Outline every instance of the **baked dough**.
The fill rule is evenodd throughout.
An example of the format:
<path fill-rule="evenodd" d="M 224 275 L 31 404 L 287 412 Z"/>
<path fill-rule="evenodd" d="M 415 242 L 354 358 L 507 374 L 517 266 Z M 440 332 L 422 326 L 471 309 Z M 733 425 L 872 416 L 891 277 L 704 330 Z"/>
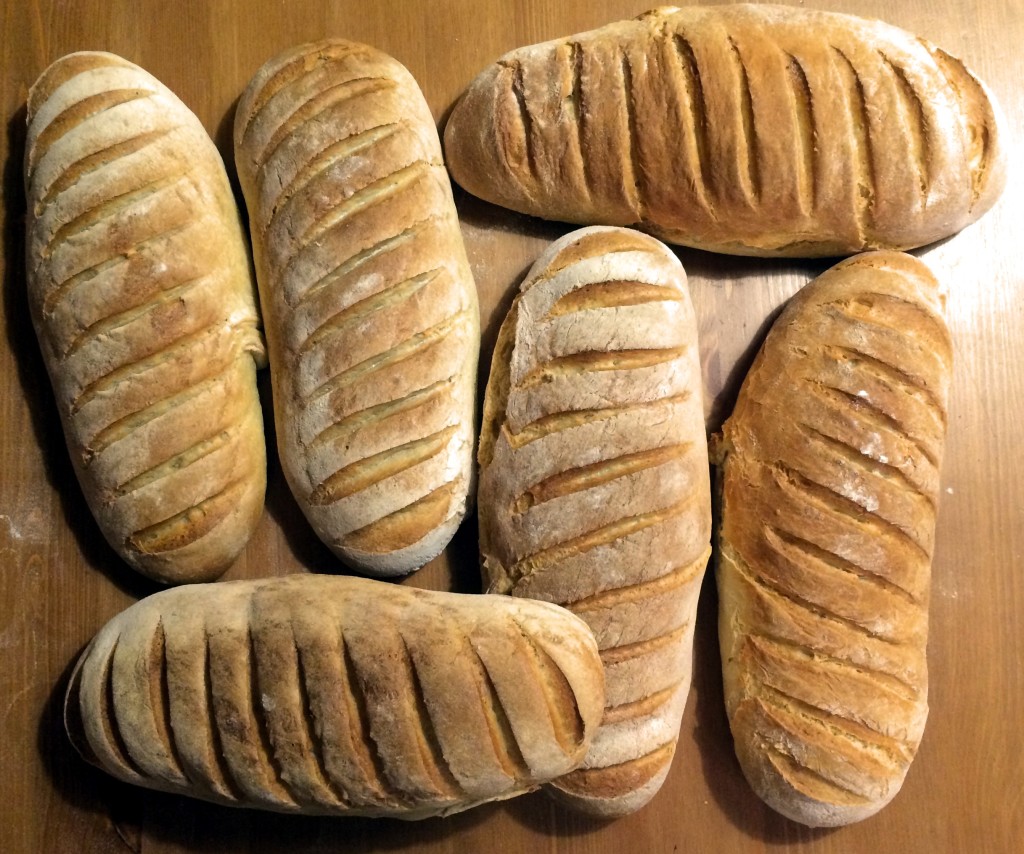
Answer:
<path fill-rule="evenodd" d="M 397 61 L 373 48 L 339 39 L 298 46 L 269 61 L 257 72 L 238 104 L 235 128 L 236 163 L 247 204 L 270 357 L 278 447 L 284 472 L 295 498 L 319 537 L 352 567 L 381 577 L 409 573 L 440 553 L 457 529 L 472 491 L 476 370 L 480 342 L 477 300 L 434 121 L 414 78 Z"/>
<path fill-rule="evenodd" d="M 601 716 L 604 676 L 591 632 L 580 620 L 556 606 L 501 597 L 442 593 L 348 577 L 302 575 L 275 579 L 186 586 L 155 594 L 114 617 L 97 635 L 78 662 L 68 690 L 65 713 L 69 735 L 85 758 L 126 782 L 230 805 L 288 812 L 421 818 L 461 811 L 482 802 L 515 796 L 575 767 L 584 756 Z"/>
<path fill-rule="evenodd" d="M 106 539 L 125 560 L 141 572 L 163 582 L 205 581 L 221 574 L 242 550 L 261 516 L 266 482 L 265 440 L 255 372 L 265 361 L 247 244 L 221 156 L 199 121 L 171 91 L 142 69 L 110 53 L 82 52 L 60 58 L 41 75 L 29 94 L 25 168 L 29 305 L 81 489 Z"/>
<path fill-rule="evenodd" d="M 627 229 L 592 227 L 573 232 L 551 245 L 531 269 L 499 334 L 486 395 L 479 461 L 481 466 L 478 508 L 481 552 L 488 590 L 560 603 L 584 619 L 594 632 L 606 671 L 607 709 L 582 768 L 552 783 L 550 793 L 582 811 L 607 817 L 638 810 L 658 792 L 671 765 L 691 678 L 691 654 L 697 598 L 710 552 L 710 492 L 696 326 L 683 269 L 675 255 L 653 238 Z"/>
<path fill-rule="evenodd" d="M 510 52 L 479 74 L 454 108 L 445 131 L 445 153 L 454 179 L 472 194 L 520 212 L 567 222 L 637 226 L 668 242 L 741 255 L 829 256 L 876 248 L 912 248 L 947 237 L 977 219 L 992 205 L 1004 186 L 1004 149 L 999 111 L 984 85 L 956 58 L 902 30 L 877 21 L 787 6 L 741 5 L 660 8 L 632 20 Z"/>
<path fill-rule="evenodd" d="M 929 588 L 953 352 L 938 284 L 923 262 L 899 252 L 861 254 L 836 266 L 800 291 L 780 315 L 746 378 L 718 444 L 722 501 L 717 553 L 719 621 L 726 705 L 740 765 L 757 794 L 780 813 L 811 826 L 847 824 L 873 815 L 897 794 L 920 742 L 928 711 L 926 651 Z"/>

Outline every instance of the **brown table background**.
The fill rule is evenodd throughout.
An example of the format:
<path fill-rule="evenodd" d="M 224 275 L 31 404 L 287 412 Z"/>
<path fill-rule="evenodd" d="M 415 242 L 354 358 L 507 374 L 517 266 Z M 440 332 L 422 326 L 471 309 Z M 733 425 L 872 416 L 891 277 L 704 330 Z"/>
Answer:
<path fill-rule="evenodd" d="M 776 816 L 749 791 L 733 755 L 722 703 L 715 626 L 715 590 L 708 574 L 698 616 L 694 680 L 672 772 L 656 800 L 635 815 L 603 824 L 569 813 L 539 793 L 446 818 L 418 822 L 290 817 L 217 807 L 122 785 L 79 761 L 64 737 L 60 709 L 69 665 L 96 630 L 115 613 L 157 588 L 122 565 L 98 533 L 75 482 L 27 310 L 24 288 L 22 163 L 26 90 L 47 64 L 73 49 L 105 49 L 121 54 L 158 76 L 199 115 L 231 166 L 230 131 L 235 101 L 255 69 L 282 48 L 331 34 L 366 42 L 397 56 L 417 77 L 439 123 L 472 76 L 507 49 L 584 30 L 645 11 L 655 0 L 320 2 L 316 0 L 5 0 L 0 27 L 3 134 L 3 332 L 0 353 L 0 852 L 407 852 L 659 852 L 690 851 L 939 852 L 1024 850 L 1024 628 L 1024 464 L 1024 273 L 1019 259 L 1024 232 L 1024 3 L 1020 0 L 816 0 L 815 6 L 887 19 L 963 58 L 991 86 L 1007 114 L 1010 184 L 996 208 L 964 233 L 919 253 L 947 283 L 956 363 L 932 591 L 931 714 L 921 749 L 899 797 L 876 817 L 845 829 L 813 831 Z M 727 414 L 740 379 L 778 306 L 828 264 L 731 258 L 680 249 L 699 318 L 709 431 Z M 497 326 L 520 279 L 546 243 L 571 229 L 501 210 L 455 191 L 481 299 L 484 365 L 488 364 Z M 227 578 L 338 570 L 342 568 L 310 532 L 289 495 L 272 450 L 266 510 L 255 536 Z M 404 583 L 477 592 L 476 523 L 469 519 L 446 553 Z"/>

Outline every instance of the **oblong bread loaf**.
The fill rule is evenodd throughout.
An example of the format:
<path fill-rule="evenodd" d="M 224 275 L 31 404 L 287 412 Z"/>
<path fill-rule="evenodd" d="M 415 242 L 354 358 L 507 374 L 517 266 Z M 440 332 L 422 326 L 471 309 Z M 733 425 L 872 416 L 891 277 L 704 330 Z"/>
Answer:
<path fill-rule="evenodd" d="M 1003 189 L 1005 152 L 999 111 L 986 88 L 958 59 L 898 28 L 853 16 L 777 6 L 665 7 L 600 29 L 512 51 L 482 72 L 454 108 L 445 131 L 445 153 L 455 181 L 477 196 L 524 213 L 571 222 L 637 226 L 669 242 L 733 254 L 807 256 L 847 254 L 869 248 L 912 248 L 949 236 L 984 214 Z"/>
<path fill-rule="evenodd" d="M 655 239 L 625 229 L 594 227 L 575 231 L 551 245 L 530 271 L 499 334 L 486 393 L 479 459 L 481 468 L 478 507 L 482 560 L 489 590 L 559 603 L 580 616 L 593 628 L 606 670 L 607 710 L 582 768 L 552 783 L 551 793 L 583 811 L 608 817 L 638 810 L 659 790 L 672 761 L 691 676 L 691 654 L 697 597 L 710 551 L 710 489 L 695 319 L 681 263 Z"/>
<path fill-rule="evenodd" d="M 376 575 L 398 575 L 416 569 L 441 552 L 462 519 L 471 489 L 476 366 L 479 347 L 479 321 L 476 297 L 434 121 L 415 80 L 396 60 L 368 46 L 332 39 L 294 48 L 269 61 L 257 72 L 238 104 L 235 128 L 236 163 L 247 203 L 269 349 L 278 445 L 285 476 L 302 510 L 321 539 L 351 566 Z"/>
<path fill-rule="evenodd" d="M 778 812 L 811 826 L 848 824 L 874 814 L 897 794 L 919 745 L 927 715 L 927 610 L 952 353 L 939 287 L 925 264 L 907 254 L 877 251 L 843 261 L 803 289 L 781 313 L 742 386 L 733 415 L 725 423 L 718 447 L 722 501 L 717 568 L 720 607 L 719 622 L 726 704 L 740 765 L 757 794 Z"/>
<path fill-rule="evenodd" d="M 220 155 L 199 121 L 174 94 L 144 70 L 110 53 L 86 52 L 63 56 L 43 73 L 29 94 L 26 157 L 28 292 L 32 317 L 55 394 L 69 451 L 83 491 L 106 539 L 130 565 L 164 582 L 208 580 L 223 572 L 245 545 L 262 512 L 266 475 L 263 421 L 255 381 L 256 362 L 265 363 L 246 239 Z"/>
<path fill-rule="evenodd" d="M 601 716 L 604 677 L 593 638 L 585 624 L 561 608 L 537 602 L 419 590 L 358 578 L 304 575 L 277 579 L 186 586 L 155 594 L 116 616 L 98 633 L 77 663 L 66 698 L 65 715 L 69 736 L 86 759 L 126 782 L 230 805 L 289 812 L 421 818 L 460 811 L 483 802 L 518 795 L 575 767 L 583 757 Z"/>

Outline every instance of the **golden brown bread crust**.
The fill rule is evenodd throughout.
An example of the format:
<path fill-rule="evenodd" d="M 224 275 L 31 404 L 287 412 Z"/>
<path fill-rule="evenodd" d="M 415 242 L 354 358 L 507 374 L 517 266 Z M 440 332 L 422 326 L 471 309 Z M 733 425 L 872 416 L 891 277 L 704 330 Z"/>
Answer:
<path fill-rule="evenodd" d="M 264 360 L 247 247 L 233 196 L 218 152 L 197 118 L 165 87 L 139 67 L 109 53 L 87 52 L 64 56 L 44 72 L 29 94 L 26 156 L 28 288 L 32 317 L 55 393 L 70 454 L 86 498 L 106 538 L 126 561 L 143 573 L 165 582 L 207 580 L 222 573 L 245 545 L 262 512 L 266 472 L 262 416 L 255 383 L 255 362 Z"/>
<path fill-rule="evenodd" d="M 607 710 L 582 768 L 553 783 L 552 794 L 581 810 L 598 815 L 620 815 L 638 809 L 657 793 L 669 769 L 690 684 L 693 625 L 698 591 L 710 551 L 710 495 L 695 320 L 679 259 L 653 238 L 624 229 L 598 227 L 579 230 L 555 242 L 534 265 L 499 334 L 486 395 L 479 457 L 481 467 L 478 506 L 481 551 L 489 590 L 560 603 L 584 619 L 595 633 L 606 672 Z"/>
<path fill-rule="evenodd" d="M 127 782 L 226 804 L 288 812 L 386 816 L 410 819 L 457 812 L 482 802 L 514 796 L 575 767 L 584 756 L 603 708 L 603 672 L 592 634 L 582 622 L 559 607 L 539 602 L 425 591 L 357 578 L 303 575 L 277 579 L 181 587 L 146 598 L 111 620 L 97 635 L 78 662 L 67 695 L 65 714 L 69 735 L 84 757 Z"/>
<path fill-rule="evenodd" d="M 722 504 L 717 569 L 720 604 L 719 624 L 727 709 L 741 766 L 757 794 L 779 812 L 811 826 L 847 824 L 877 812 L 897 794 L 922 736 L 927 713 L 927 606 L 952 351 L 937 282 L 924 264 L 911 256 L 877 251 L 846 260 L 803 289 L 780 315 L 747 377 L 720 439 Z"/>
<path fill-rule="evenodd" d="M 511 51 L 480 74 L 453 110 L 445 132 L 445 156 L 456 182 L 480 197 L 524 213 L 572 222 L 638 226 L 669 242 L 734 254 L 806 256 L 847 254 L 869 248 L 912 248 L 946 237 L 978 218 L 994 203 L 1004 184 L 1004 154 L 998 110 L 986 89 L 960 61 L 908 33 L 883 23 L 839 14 L 775 6 L 735 5 L 723 7 L 664 8 L 587 33 Z"/>
<path fill-rule="evenodd" d="M 289 486 L 317 534 L 347 563 L 376 575 L 395 575 L 415 570 L 442 550 L 463 517 L 471 487 L 476 360 L 479 346 L 479 320 L 475 293 L 433 118 L 414 79 L 397 61 L 367 46 L 335 39 L 297 47 L 268 62 L 256 74 L 239 102 L 235 127 L 236 161 L 248 208 L 270 356 L 279 451 Z"/>

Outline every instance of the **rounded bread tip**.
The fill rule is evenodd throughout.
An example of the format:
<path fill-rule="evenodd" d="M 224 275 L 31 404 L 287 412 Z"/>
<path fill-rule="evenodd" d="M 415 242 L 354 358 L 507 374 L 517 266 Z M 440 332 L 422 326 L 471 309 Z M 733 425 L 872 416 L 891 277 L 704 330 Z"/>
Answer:
<path fill-rule="evenodd" d="M 743 773 L 755 794 L 771 809 L 790 820 L 811 828 L 836 828 L 860 822 L 876 814 L 889 804 L 896 792 L 892 792 L 882 799 L 847 805 L 832 803 L 812 797 L 796 788 L 774 768 L 768 767 L 758 760 L 748 760 L 756 764 L 741 763 Z"/>

